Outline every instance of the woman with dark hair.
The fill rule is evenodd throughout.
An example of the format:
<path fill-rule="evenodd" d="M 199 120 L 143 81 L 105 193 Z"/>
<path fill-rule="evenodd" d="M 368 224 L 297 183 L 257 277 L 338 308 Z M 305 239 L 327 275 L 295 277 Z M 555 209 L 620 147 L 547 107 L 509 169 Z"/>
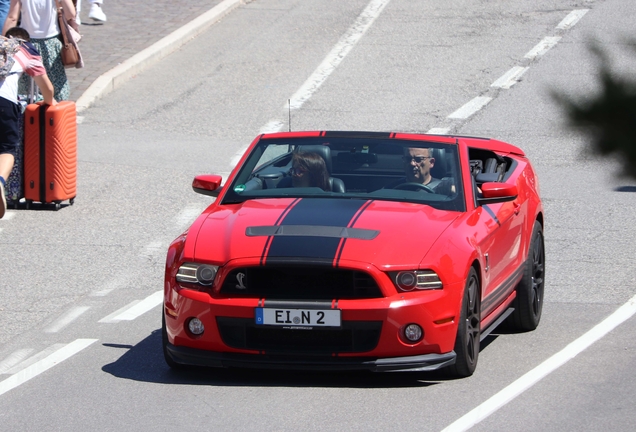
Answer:
<path fill-rule="evenodd" d="M 325 191 L 330 191 L 329 182 L 329 174 L 327 170 L 325 161 L 319 154 L 311 152 L 295 152 L 292 156 L 292 167 L 290 171 L 292 179 L 292 183 L 294 187 L 318 187 Z"/>

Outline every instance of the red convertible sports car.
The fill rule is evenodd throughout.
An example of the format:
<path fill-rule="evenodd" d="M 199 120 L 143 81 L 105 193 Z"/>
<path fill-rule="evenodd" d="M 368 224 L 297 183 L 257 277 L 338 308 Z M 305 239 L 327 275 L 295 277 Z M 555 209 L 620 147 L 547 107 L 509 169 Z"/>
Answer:
<path fill-rule="evenodd" d="M 523 150 L 503 142 L 485 138 L 394 133 L 321 131 L 262 134 L 255 139 L 223 186 L 220 175 L 199 175 L 192 181 L 195 192 L 218 197 L 170 247 L 167 256 L 162 330 L 164 358 L 171 367 L 196 366 L 326 370 L 427 371 L 444 368 L 457 378 L 471 375 L 475 370 L 482 340 L 501 322 L 518 331 L 534 330 L 540 321 L 543 300 L 545 259 L 543 233 L 544 218 L 537 177 Z"/>

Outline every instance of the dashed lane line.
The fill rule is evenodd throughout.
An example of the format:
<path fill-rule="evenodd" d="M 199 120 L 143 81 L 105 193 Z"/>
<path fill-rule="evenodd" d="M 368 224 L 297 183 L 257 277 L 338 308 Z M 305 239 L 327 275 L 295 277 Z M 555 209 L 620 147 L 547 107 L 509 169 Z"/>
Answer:
<path fill-rule="evenodd" d="M 152 294 L 143 300 L 133 302 L 123 308 L 104 318 L 98 321 L 101 323 L 116 323 L 120 321 L 129 321 L 135 319 L 154 308 L 163 302 L 163 289 Z"/>
<path fill-rule="evenodd" d="M 525 54 L 524 58 L 532 60 L 545 54 L 556 45 L 562 38 L 558 36 L 548 36 L 543 39 L 534 47 L 527 53 Z"/>
<path fill-rule="evenodd" d="M 529 372 L 524 375 L 477 407 L 441 431 L 443 432 L 456 432 L 468 430 L 520 395 L 539 381 L 572 359 L 625 321 L 632 317 L 636 312 L 636 295 L 608 317 L 586 333 L 568 345 L 564 349 L 557 353 Z"/>
<path fill-rule="evenodd" d="M 574 10 L 567 15 L 556 27 L 557 29 L 562 30 L 568 30 L 572 28 L 590 9 L 581 9 L 579 10 Z"/>
<path fill-rule="evenodd" d="M 291 110 L 299 109 L 315 93 L 364 35 L 391 0 L 372 0 L 344 35 L 314 72 L 292 97 L 289 106 Z"/>
<path fill-rule="evenodd" d="M 80 316 L 87 311 L 91 307 L 85 306 L 79 306 L 73 308 L 61 317 L 45 330 L 46 333 L 57 333 L 71 323 Z"/>
<path fill-rule="evenodd" d="M 461 120 L 466 120 L 487 105 L 493 99 L 485 96 L 479 96 L 470 101 L 454 112 L 447 117 L 448 119 Z M 524 74 L 528 71 L 530 67 L 515 66 L 494 82 L 490 87 L 505 89 L 511 88 L 520 78 Z M 530 60 L 543 55 L 557 44 L 561 40 L 561 36 L 548 36 L 543 39 L 523 57 Z M 567 15 L 555 28 L 559 30 L 570 30 L 590 9 L 583 9 L 581 10 L 574 10 Z M 452 129 L 449 127 L 437 127 L 432 129 L 427 133 L 436 134 L 446 134 Z"/>
<path fill-rule="evenodd" d="M 426 134 L 437 135 L 445 135 L 449 133 L 450 129 L 451 128 L 443 127 L 435 127 L 437 128 L 432 128 L 426 132 L 428 133 Z"/>
<path fill-rule="evenodd" d="M 190 204 L 183 209 L 176 217 L 175 221 L 177 226 L 181 228 L 185 227 L 191 224 L 199 215 L 203 211 L 204 207 L 200 204 Z"/>
<path fill-rule="evenodd" d="M 479 96 L 473 99 L 448 116 L 448 118 L 453 119 L 466 119 L 470 117 L 476 113 L 488 104 L 493 99 L 489 97 Z"/>
<path fill-rule="evenodd" d="M 65 344 L 60 343 L 54 344 L 39 352 L 34 355 L 23 360 L 16 364 L 12 367 L 8 369 L 3 373 L 8 374 L 14 374 L 28 367 L 45 358 L 54 352 L 65 346 Z M 29 353 L 33 351 L 32 349 L 22 350 L 25 351 L 29 350 Z"/>
<path fill-rule="evenodd" d="M 6 358 L 0 362 L 0 374 L 4 374 L 8 373 L 13 367 L 22 362 L 35 350 L 31 348 L 27 348 L 25 349 L 21 349 L 12 353 Z"/>
<path fill-rule="evenodd" d="M 304 103 L 308 101 L 342 62 L 369 29 L 391 0 L 371 0 L 361 14 L 357 18 L 353 24 L 345 33 L 332 49 L 313 73 L 292 96 L 287 102 L 284 107 L 286 113 L 301 108 Z M 279 119 L 274 119 L 261 128 L 261 131 L 265 130 L 269 132 L 278 132 L 282 130 L 285 122 Z M 232 163 L 239 161 L 233 158 Z"/>
<path fill-rule="evenodd" d="M 508 71 L 494 82 L 490 86 L 496 88 L 509 89 L 520 80 L 521 76 L 530 68 L 528 67 L 515 66 Z"/>
<path fill-rule="evenodd" d="M 78 339 L 58 349 L 46 357 L 12 375 L 8 378 L 0 383 L 0 395 L 9 391 L 34 378 L 54 366 L 71 357 L 84 349 L 94 343 L 98 339 Z"/>

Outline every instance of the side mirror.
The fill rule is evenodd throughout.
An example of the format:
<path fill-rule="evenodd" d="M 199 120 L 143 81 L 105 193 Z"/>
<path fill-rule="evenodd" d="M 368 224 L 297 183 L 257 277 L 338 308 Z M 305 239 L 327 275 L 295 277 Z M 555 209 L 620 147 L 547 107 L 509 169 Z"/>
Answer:
<path fill-rule="evenodd" d="M 194 191 L 200 194 L 216 197 L 218 197 L 222 181 L 222 177 L 218 175 L 199 175 L 194 178 L 192 183 L 192 187 Z"/>
<path fill-rule="evenodd" d="M 518 194 L 517 186 L 513 184 L 494 182 L 488 182 L 481 185 L 481 196 L 477 200 L 480 205 L 499 203 L 511 201 L 517 198 Z"/>

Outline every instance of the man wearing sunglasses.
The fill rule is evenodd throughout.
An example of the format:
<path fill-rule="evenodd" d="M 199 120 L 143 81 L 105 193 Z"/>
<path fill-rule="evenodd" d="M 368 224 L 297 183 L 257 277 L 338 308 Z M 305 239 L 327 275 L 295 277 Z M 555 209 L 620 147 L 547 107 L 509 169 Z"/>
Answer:
<path fill-rule="evenodd" d="M 405 148 L 405 153 L 403 158 L 406 177 L 407 182 L 422 184 L 433 188 L 441 181 L 433 178 L 430 173 L 431 169 L 435 165 L 435 160 L 431 155 L 432 153 L 430 148 Z"/>

